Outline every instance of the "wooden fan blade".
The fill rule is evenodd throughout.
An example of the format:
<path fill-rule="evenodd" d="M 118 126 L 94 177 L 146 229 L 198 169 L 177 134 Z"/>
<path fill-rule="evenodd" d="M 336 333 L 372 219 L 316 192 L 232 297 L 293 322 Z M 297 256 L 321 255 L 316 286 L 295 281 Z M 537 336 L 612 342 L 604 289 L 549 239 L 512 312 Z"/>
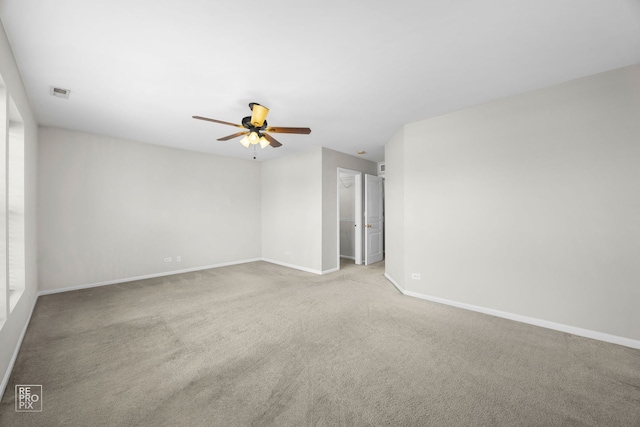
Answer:
<path fill-rule="evenodd" d="M 240 132 L 224 137 L 216 139 L 219 141 L 226 141 L 240 136 L 245 135 L 249 133 L 249 131 L 245 131 L 244 132 Z"/>
<path fill-rule="evenodd" d="M 310 128 L 296 127 L 268 127 L 267 126 L 266 131 L 270 132 L 279 133 L 302 134 L 308 134 L 312 133 Z"/>
<path fill-rule="evenodd" d="M 278 141 L 266 133 L 263 133 L 263 136 L 269 141 L 271 146 L 275 148 L 282 146 L 282 144 Z"/>
<path fill-rule="evenodd" d="M 192 116 L 192 118 L 200 120 L 208 121 L 232 126 L 242 128 L 244 128 L 244 126 L 237 124 L 232 123 L 218 120 L 204 117 L 198 116 Z"/>

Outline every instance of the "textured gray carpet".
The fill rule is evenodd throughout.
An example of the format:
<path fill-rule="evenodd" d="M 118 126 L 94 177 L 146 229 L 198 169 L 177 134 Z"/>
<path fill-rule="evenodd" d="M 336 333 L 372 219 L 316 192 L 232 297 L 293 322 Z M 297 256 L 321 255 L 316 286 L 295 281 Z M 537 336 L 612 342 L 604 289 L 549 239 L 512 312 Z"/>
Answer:
<path fill-rule="evenodd" d="M 346 263 L 341 271 L 322 277 L 262 262 L 254 263 L 40 297 L 0 408 L 0 426 L 233 426 L 256 425 L 292 426 L 377 425 L 408 426 L 640 426 L 640 351 L 402 296 L 383 276 L 382 264 L 366 267 Z M 43 384 L 43 410 L 40 414 L 14 412 L 14 384 Z"/>

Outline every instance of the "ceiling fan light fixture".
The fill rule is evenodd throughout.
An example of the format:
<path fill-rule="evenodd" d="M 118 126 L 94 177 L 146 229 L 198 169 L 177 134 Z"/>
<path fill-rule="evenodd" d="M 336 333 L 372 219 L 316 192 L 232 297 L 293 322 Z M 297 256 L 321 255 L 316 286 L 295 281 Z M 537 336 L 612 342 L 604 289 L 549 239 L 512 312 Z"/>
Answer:
<path fill-rule="evenodd" d="M 248 136 L 246 134 L 240 141 L 240 142 L 245 148 L 249 148 L 249 147 L 251 143 Z"/>
<path fill-rule="evenodd" d="M 258 127 L 262 126 L 267 116 L 269 109 L 261 105 L 256 103 L 251 104 L 252 113 L 251 120 L 251 124 Z"/>
<path fill-rule="evenodd" d="M 259 142 L 262 149 L 266 148 L 270 143 L 263 135 L 261 138 L 260 136 Z"/>
<path fill-rule="evenodd" d="M 248 137 L 250 144 L 258 144 L 260 139 L 259 135 L 255 132 L 251 131 Z"/>

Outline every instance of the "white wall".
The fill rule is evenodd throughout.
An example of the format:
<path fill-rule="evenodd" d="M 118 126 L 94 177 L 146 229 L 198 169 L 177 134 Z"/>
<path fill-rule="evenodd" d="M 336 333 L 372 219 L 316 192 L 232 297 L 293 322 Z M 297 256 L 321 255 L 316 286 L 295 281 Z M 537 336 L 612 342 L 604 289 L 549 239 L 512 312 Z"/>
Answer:
<path fill-rule="evenodd" d="M 406 125 L 403 144 L 392 140 L 386 149 L 389 239 L 387 273 L 410 292 L 630 339 L 640 340 L 640 173 L 640 64 L 570 82 L 493 103 Z M 404 164 L 404 195 L 398 194 L 397 171 Z M 392 252 L 400 250 L 404 249 L 404 269 Z M 401 229 L 404 242 L 392 238 Z M 421 280 L 411 280 L 411 273 L 421 273 Z"/>
<path fill-rule="evenodd" d="M 260 164 L 252 161 L 226 158 L 79 132 L 47 127 L 40 129 L 39 171 L 40 289 L 45 291 L 111 281 L 260 258 L 261 238 L 260 198 L 261 189 Z M 164 257 L 171 257 L 173 262 L 165 263 Z M 176 256 L 182 256 L 182 262 L 176 262 Z"/>
<path fill-rule="evenodd" d="M 338 261 L 338 243 L 337 200 L 338 194 L 337 171 L 338 167 L 362 172 L 372 175 L 377 175 L 377 163 L 353 156 L 342 153 L 326 148 L 322 148 L 322 261 L 322 269 L 325 273 L 339 268 Z"/>
<path fill-rule="evenodd" d="M 405 191 L 405 153 L 404 149 L 405 139 L 403 126 L 385 146 L 385 273 L 397 286 L 404 288 L 405 240 L 405 225 L 404 221 L 405 201 L 404 195 Z"/>
<path fill-rule="evenodd" d="M 269 261 L 320 274 L 322 267 L 322 149 L 316 148 L 306 152 L 268 161 L 262 163 L 262 257 Z"/>
<path fill-rule="evenodd" d="M 371 174 L 377 174 L 377 164 L 373 162 L 324 148 L 314 148 L 307 152 L 268 161 L 262 163 L 262 179 L 263 183 L 262 202 L 263 233 L 262 238 L 262 256 L 266 260 L 319 274 L 337 270 L 338 249 L 337 214 L 337 171 L 338 167 L 359 171 Z"/>
<path fill-rule="evenodd" d="M 37 268 L 36 202 L 37 150 L 38 130 L 19 72 L 3 27 L 0 24 L 0 72 L 6 85 L 7 91 L 14 101 L 24 122 L 25 146 L 25 290 L 21 298 L 0 330 L 0 374 L 2 378 L 0 385 L 0 396 L 10 375 L 9 368 L 23 332 L 26 328 L 36 297 L 38 283 Z"/>

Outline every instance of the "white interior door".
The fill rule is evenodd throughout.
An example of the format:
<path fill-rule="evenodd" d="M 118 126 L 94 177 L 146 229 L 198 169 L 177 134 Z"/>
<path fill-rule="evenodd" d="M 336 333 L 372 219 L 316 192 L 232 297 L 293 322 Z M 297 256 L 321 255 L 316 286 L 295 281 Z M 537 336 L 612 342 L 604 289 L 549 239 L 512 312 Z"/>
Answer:
<path fill-rule="evenodd" d="M 367 265 L 381 261 L 383 258 L 383 178 L 366 174 L 365 177 L 365 199 L 364 226 L 365 234 L 365 265 Z"/>

